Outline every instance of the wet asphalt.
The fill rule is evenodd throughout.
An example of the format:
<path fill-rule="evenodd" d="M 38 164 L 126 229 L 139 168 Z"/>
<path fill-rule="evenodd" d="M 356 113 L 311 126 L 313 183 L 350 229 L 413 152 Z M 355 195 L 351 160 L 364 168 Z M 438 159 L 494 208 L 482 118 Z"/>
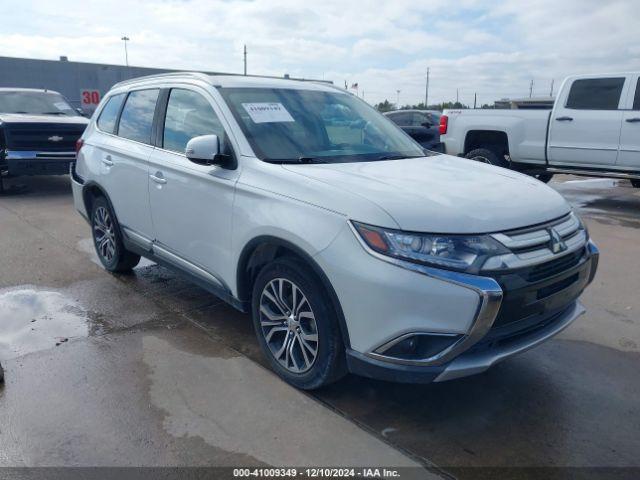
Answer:
<path fill-rule="evenodd" d="M 145 260 L 132 275 L 114 276 L 102 270 L 93 251 L 89 227 L 74 211 L 67 177 L 38 177 L 19 180 L 27 186 L 25 193 L 0 198 L 0 359 L 6 371 L 5 385 L 0 387 L 0 466 L 325 465 L 375 465 L 432 467 L 424 476 L 454 475 L 473 478 L 464 467 L 640 467 L 640 294 L 640 230 L 640 191 L 624 181 L 562 177 L 550 183 L 580 211 L 602 253 L 597 277 L 582 297 L 588 313 L 548 343 L 504 362 L 478 376 L 437 384 L 416 386 L 381 382 L 352 376 L 313 394 L 300 393 L 282 382 L 266 368 L 248 318 L 172 272 Z"/>

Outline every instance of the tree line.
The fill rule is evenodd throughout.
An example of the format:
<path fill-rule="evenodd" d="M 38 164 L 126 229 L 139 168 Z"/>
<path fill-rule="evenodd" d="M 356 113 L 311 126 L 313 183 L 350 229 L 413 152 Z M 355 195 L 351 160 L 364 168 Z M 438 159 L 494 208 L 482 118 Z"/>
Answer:
<path fill-rule="evenodd" d="M 396 104 L 386 100 L 375 105 L 374 108 L 381 112 L 386 112 L 396 110 L 430 110 L 441 111 L 445 109 L 468 109 L 472 107 L 460 102 L 445 102 L 437 104 L 431 104 L 427 106 L 423 102 L 413 105 L 404 105 L 397 108 Z M 484 104 L 478 108 L 487 109 L 491 109 L 495 106 Z"/>

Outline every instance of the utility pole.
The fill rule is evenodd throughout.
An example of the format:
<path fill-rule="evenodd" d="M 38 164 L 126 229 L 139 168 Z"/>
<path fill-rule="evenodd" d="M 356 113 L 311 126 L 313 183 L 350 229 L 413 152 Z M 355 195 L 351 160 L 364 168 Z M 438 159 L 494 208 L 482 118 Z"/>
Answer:
<path fill-rule="evenodd" d="M 427 70 L 426 79 L 426 83 L 425 102 L 425 109 L 429 108 L 428 107 L 429 89 L 430 72 L 430 68 L 428 66 Z"/>
<path fill-rule="evenodd" d="M 247 48 L 245 43 L 244 48 L 244 74 L 246 77 L 247 73 Z"/>
<path fill-rule="evenodd" d="M 397 92 L 397 96 L 396 109 L 399 109 L 400 107 L 399 101 L 401 89 L 400 91 L 398 88 Z"/>
<path fill-rule="evenodd" d="M 456 104 L 459 103 L 459 88 L 456 88 Z"/>
<path fill-rule="evenodd" d="M 477 101 L 477 93 L 474 93 L 474 109 L 476 109 Z"/>
<path fill-rule="evenodd" d="M 533 89 L 534 85 L 534 79 L 531 79 L 530 85 L 530 89 L 529 98 L 532 98 Z"/>
<path fill-rule="evenodd" d="M 129 66 L 128 57 L 127 42 L 131 39 L 125 35 L 120 39 L 124 42 L 125 58 L 125 62 L 127 67 Z"/>
<path fill-rule="evenodd" d="M 554 79 L 552 79 L 551 82 L 550 93 L 550 97 L 553 97 L 554 87 Z"/>

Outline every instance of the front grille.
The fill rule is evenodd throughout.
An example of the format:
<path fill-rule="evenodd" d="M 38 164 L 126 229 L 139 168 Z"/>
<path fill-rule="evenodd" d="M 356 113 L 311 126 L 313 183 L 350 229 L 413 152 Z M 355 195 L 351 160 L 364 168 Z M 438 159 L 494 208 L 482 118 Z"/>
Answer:
<path fill-rule="evenodd" d="M 55 152 L 56 151 L 74 151 L 76 141 L 82 134 L 86 125 L 68 124 L 34 123 L 27 124 L 11 124 L 5 126 L 6 145 L 8 149 L 15 150 L 29 150 Z"/>
<path fill-rule="evenodd" d="M 572 268 L 578 264 L 584 253 L 584 247 L 582 249 L 559 258 L 535 266 L 528 269 L 523 273 L 527 281 L 532 282 L 540 281 L 558 274 Z"/>

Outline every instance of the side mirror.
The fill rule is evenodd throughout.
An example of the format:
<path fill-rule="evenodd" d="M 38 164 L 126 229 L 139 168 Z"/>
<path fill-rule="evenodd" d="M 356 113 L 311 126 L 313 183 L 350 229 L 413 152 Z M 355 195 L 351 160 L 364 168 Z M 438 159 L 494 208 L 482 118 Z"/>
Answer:
<path fill-rule="evenodd" d="M 227 167 L 231 157 L 220 153 L 220 143 L 217 135 L 203 135 L 195 137 L 188 141 L 185 150 L 186 157 L 192 162 L 203 165 L 218 165 L 223 167 Z"/>

